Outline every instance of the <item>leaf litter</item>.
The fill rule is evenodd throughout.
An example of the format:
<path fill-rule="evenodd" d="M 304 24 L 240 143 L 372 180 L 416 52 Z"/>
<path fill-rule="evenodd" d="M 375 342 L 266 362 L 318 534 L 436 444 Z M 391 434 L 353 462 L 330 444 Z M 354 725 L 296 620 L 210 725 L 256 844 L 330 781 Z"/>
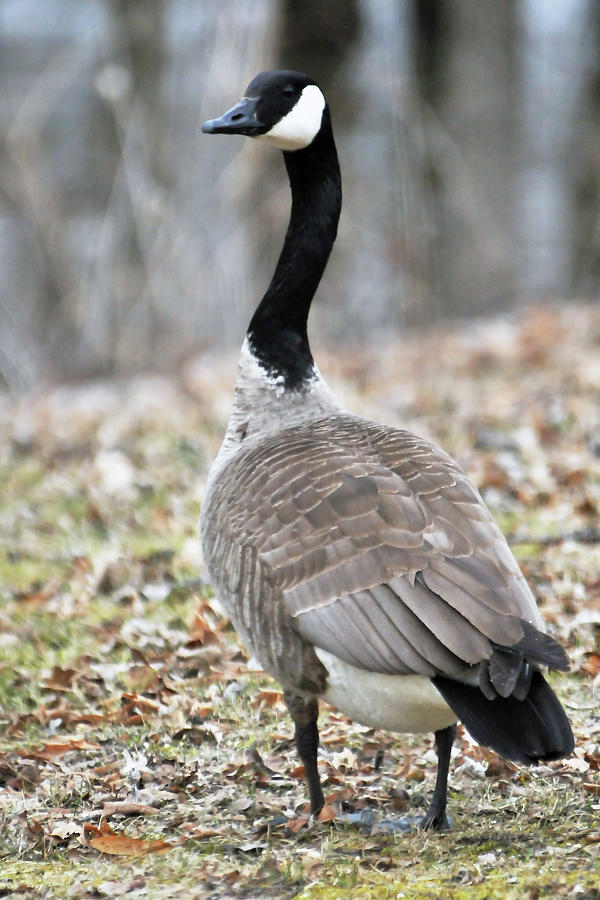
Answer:
<path fill-rule="evenodd" d="M 600 772 L 598 693 L 600 686 L 600 403 L 600 308 L 579 306 L 527 310 L 518 317 L 440 329 L 345 355 L 320 351 L 321 366 L 346 405 L 362 414 L 414 430 L 443 444 L 469 472 L 504 529 L 539 601 L 550 630 L 568 647 L 572 672 L 554 679 L 576 730 L 577 748 L 571 759 L 526 771 L 475 745 L 461 728 L 453 754 L 450 805 L 456 829 L 448 835 L 380 835 L 369 823 L 423 812 L 433 788 L 435 757 L 430 736 L 393 736 L 351 723 L 333 710 L 322 714 L 319 766 L 328 803 L 316 822 L 312 819 L 281 691 L 243 653 L 234 632 L 204 580 L 197 524 L 207 470 L 218 446 L 230 399 L 236 362 L 217 358 L 190 363 L 174 377 L 56 388 L 21 398 L 0 397 L 0 471 L 4 487 L 0 505 L 0 896 L 86 897 L 134 895 L 209 897 L 464 897 L 598 897 Z"/>

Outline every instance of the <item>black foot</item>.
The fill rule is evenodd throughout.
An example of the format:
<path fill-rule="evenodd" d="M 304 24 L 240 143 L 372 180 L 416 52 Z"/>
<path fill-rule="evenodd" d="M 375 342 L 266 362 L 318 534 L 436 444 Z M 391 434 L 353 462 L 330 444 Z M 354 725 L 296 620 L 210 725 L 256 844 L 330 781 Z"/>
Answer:
<path fill-rule="evenodd" d="M 431 830 L 441 832 L 452 830 L 453 823 L 452 819 L 447 815 L 445 811 L 441 814 L 436 814 L 430 809 L 426 815 L 420 820 L 419 827 L 424 830 Z"/>

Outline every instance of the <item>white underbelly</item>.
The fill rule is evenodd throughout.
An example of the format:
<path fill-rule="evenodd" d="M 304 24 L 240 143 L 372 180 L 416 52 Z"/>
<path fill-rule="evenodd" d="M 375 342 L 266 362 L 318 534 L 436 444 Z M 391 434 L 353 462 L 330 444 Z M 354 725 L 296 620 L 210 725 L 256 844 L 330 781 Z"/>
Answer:
<path fill-rule="evenodd" d="M 434 686 L 428 677 L 419 675 L 390 675 L 369 672 L 350 665 L 339 658 L 315 646 L 315 652 L 328 671 L 327 691 L 321 697 L 356 722 L 370 727 L 397 732 L 427 732 L 442 729 L 457 721 L 457 717 Z"/>

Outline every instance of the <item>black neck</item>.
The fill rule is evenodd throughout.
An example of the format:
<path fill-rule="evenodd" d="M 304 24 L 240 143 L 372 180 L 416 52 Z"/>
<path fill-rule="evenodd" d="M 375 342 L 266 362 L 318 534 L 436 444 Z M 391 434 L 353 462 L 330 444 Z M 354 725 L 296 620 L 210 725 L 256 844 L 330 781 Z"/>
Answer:
<path fill-rule="evenodd" d="M 327 107 L 324 112 L 322 128 L 312 144 L 305 149 L 283 154 L 290 182 L 292 197 L 291 216 L 283 247 L 271 282 L 249 325 L 248 338 L 251 348 L 265 369 L 274 377 L 283 376 L 285 388 L 298 390 L 312 375 L 314 366 L 307 335 L 307 319 L 312 300 L 324 270 L 336 236 L 341 206 L 341 175 Z"/>

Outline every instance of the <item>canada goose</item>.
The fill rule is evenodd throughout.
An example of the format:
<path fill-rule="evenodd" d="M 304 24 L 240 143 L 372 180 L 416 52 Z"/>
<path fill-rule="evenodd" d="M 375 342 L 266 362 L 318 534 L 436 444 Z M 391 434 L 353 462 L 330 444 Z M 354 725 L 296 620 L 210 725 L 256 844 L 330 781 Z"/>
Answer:
<path fill-rule="evenodd" d="M 575 745 L 567 717 L 538 667 L 569 668 L 563 648 L 545 633 L 535 600 L 500 530 L 461 468 L 444 451 L 406 431 L 377 424 L 342 410 L 313 362 L 307 335 L 308 311 L 335 239 L 341 206 L 341 181 L 329 110 L 322 92 L 311 78 L 291 70 L 258 74 L 234 108 L 202 125 L 204 133 L 245 135 L 265 140 L 282 150 L 293 194 L 290 222 L 273 278 L 250 323 L 241 352 L 233 409 L 221 448 L 210 471 L 201 519 L 203 549 L 211 580 L 246 646 L 283 686 L 285 700 L 295 724 L 295 742 L 305 770 L 313 815 L 325 804 L 317 768 L 319 696 L 361 724 L 399 732 L 434 731 L 439 768 L 432 803 L 420 825 L 441 830 L 449 827 L 446 800 L 450 755 L 458 719 L 478 742 L 521 764 L 556 759 L 569 754 Z"/>

